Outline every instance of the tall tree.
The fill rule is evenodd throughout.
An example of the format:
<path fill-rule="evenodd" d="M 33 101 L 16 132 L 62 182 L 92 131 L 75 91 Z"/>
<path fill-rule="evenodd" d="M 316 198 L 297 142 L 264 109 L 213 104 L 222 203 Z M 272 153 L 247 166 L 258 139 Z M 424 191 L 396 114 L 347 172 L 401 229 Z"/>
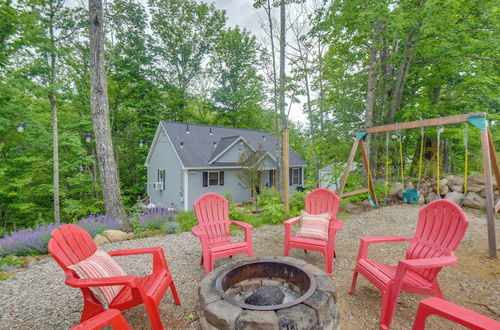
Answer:
<path fill-rule="evenodd" d="M 151 27 L 154 33 L 154 37 L 158 44 L 156 48 L 157 56 L 165 66 L 160 68 L 160 72 L 164 74 L 163 82 L 172 82 L 180 91 L 184 99 L 191 85 L 202 74 L 202 67 L 212 51 L 217 36 L 224 27 L 226 20 L 224 11 L 217 10 L 213 4 L 199 3 L 194 0 L 149 0 L 150 8 L 152 14 Z"/>
<path fill-rule="evenodd" d="M 104 45 L 102 4 L 102 0 L 89 0 L 90 43 L 90 66 L 91 88 L 91 99 L 92 117 L 99 168 L 104 201 L 107 214 L 120 218 L 124 229 L 129 231 L 132 230 L 131 224 L 124 209 L 121 198 L 119 178 L 114 156 L 109 119 L 109 112 L 106 76 L 104 54 Z"/>
<path fill-rule="evenodd" d="M 221 121 L 228 120 L 233 127 L 251 128 L 262 128 L 262 120 L 265 115 L 261 105 L 263 99 L 262 88 L 262 77 L 257 73 L 258 69 L 258 50 L 255 38 L 247 31 L 237 27 L 221 31 L 215 43 L 213 55 L 211 58 L 209 71 L 216 81 L 215 87 L 212 93 L 215 104 L 221 115 L 219 117 Z"/>

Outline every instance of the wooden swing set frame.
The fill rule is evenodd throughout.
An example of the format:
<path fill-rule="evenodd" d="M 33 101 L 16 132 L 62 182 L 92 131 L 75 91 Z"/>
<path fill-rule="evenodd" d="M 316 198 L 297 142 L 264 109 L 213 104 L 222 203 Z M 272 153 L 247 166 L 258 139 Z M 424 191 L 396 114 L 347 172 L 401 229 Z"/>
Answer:
<path fill-rule="evenodd" d="M 481 138 L 483 165 L 485 180 L 488 238 L 490 258 L 496 258 L 495 216 L 496 213 L 500 212 L 500 201 L 494 206 L 494 193 L 492 179 L 492 171 L 495 176 L 497 184 L 497 188 L 500 192 L 500 169 L 495 151 L 491 134 L 486 121 L 486 112 L 459 115 L 415 121 L 391 124 L 380 126 L 359 129 L 350 153 L 337 193 L 342 198 L 368 192 L 375 206 L 379 206 L 374 186 L 367 153 L 364 140 L 368 134 L 405 130 L 426 127 L 440 126 L 456 124 L 466 122 L 470 122 L 481 131 Z M 367 188 L 344 193 L 345 186 L 358 146 L 360 147 L 367 180 Z"/>

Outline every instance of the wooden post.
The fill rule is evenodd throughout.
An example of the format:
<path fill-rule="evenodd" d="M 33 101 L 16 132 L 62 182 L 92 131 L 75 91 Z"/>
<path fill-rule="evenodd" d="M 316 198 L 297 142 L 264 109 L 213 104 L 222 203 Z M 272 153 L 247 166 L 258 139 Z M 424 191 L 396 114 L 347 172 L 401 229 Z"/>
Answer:
<path fill-rule="evenodd" d="M 483 159 L 483 167 L 485 179 L 485 184 L 487 215 L 488 238 L 489 248 L 489 254 L 490 258 L 496 258 L 496 247 L 495 224 L 494 198 L 492 178 L 491 164 L 489 142 L 490 142 L 489 138 L 488 129 L 486 128 L 481 130 L 481 139 Z"/>
<path fill-rule="evenodd" d="M 284 184 L 283 191 L 283 195 L 285 210 L 285 218 L 287 218 L 289 213 L 289 186 L 290 188 L 289 179 L 289 135 L 288 128 L 285 128 L 283 136 L 283 186 Z"/>
<path fill-rule="evenodd" d="M 488 144 L 490 152 L 491 165 L 496 179 L 497 187 L 497 189 L 500 193 L 500 168 L 498 163 L 498 159 L 495 151 L 491 134 L 491 132 L 488 127 L 487 130 L 489 143 Z"/>
<path fill-rule="evenodd" d="M 340 185 L 337 190 L 337 194 L 338 196 L 342 196 L 348 176 L 355 156 L 359 142 L 360 141 L 355 141 L 352 147 L 351 152 L 342 177 Z"/>
<path fill-rule="evenodd" d="M 375 205 L 378 206 L 378 202 L 371 175 L 371 171 L 368 156 L 365 147 L 363 139 L 362 138 L 359 142 L 365 168 L 368 187 L 370 194 Z"/>

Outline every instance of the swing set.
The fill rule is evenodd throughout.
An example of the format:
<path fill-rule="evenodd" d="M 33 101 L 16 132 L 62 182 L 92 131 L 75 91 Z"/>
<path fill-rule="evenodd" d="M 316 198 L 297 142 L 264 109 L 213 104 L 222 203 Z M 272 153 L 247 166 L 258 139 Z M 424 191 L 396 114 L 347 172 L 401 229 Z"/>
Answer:
<path fill-rule="evenodd" d="M 443 126 L 461 123 L 465 123 L 464 134 L 464 197 L 467 193 L 468 157 L 468 122 L 480 130 L 485 181 L 489 254 L 490 258 L 496 258 L 495 214 L 500 211 L 500 200 L 495 206 L 492 178 L 492 169 L 500 191 L 500 169 L 493 144 L 492 136 L 487 124 L 486 112 L 469 114 L 459 115 L 386 125 L 359 129 L 354 141 L 337 193 L 342 198 L 368 192 L 368 200 L 372 206 L 376 208 L 380 206 L 376 195 L 368 157 L 364 141 L 368 134 L 381 133 L 386 132 L 385 168 L 385 196 L 383 204 L 387 202 L 389 187 L 389 132 L 394 132 L 399 144 L 400 179 L 404 186 L 404 166 L 403 147 L 401 131 L 411 129 L 420 128 L 420 147 L 417 189 L 407 189 L 403 191 L 403 202 L 410 204 L 416 204 L 421 196 L 418 189 L 422 176 L 422 166 L 424 150 L 424 127 L 438 127 L 437 132 L 436 160 L 437 170 L 437 194 L 440 199 L 440 136 L 443 131 Z M 367 179 L 367 188 L 344 193 L 346 182 L 359 145 Z M 463 203 L 465 196 L 461 202 Z"/>

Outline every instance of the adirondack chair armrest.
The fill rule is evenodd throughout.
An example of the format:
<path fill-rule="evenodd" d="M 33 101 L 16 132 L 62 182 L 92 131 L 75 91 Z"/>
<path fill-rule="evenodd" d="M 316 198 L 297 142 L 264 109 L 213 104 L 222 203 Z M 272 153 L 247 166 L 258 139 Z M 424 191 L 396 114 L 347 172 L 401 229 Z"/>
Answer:
<path fill-rule="evenodd" d="M 152 254 L 153 258 L 153 272 L 157 272 L 164 269 L 167 269 L 167 264 L 164 253 L 162 248 L 158 247 L 145 247 L 147 248 L 127 249 L 117 250 L 108 252 L 109 255 L 114 256 L 123 256 L 143 254 Z"/>
<path fill-rule="evenodd" d="M 370 236 L 368 237 L 362 237 L 360 240 L 360 246 L 358 254 L 358 260 L 360 259 L 367 258 L 368 254 L 368 246 L 374 243 L 386 243 L 397 242 L 408 241 L 412 238 L 396 236 Z"/>
<path fill-rule="evenodd" d="M 133 275 L 126 275 L 128 276 L 123 276 L 103 278 L 88 279 L 72 278 L 66 279 L 65 283 L 69 286 L 77 288 L 83 288 L 92 287 L 105 286 L 124 285 L 132 287 L 137 287 L 138 284 L 137 277 Z"/>
<path fill-rule="evenodd" d="M 247 223 L 246 223 L 239 221 L 230 221 L 230 223 L 240 227 L 244 229 L 245 233 L 245 241 L 250 242 L 251 242 L 252 238 L 252 230 L 253 226 Z"/>
<path fill-rule="evenodd" d="M 412 259 L 400 260 L 398 266 L 398 267 L 402 266 L 402 267 L 411 269 L 428 268 L 440 268 L 458 263 L 458 258 L 454 255 L 450 255 L 452 256 L 447 256 L 432 258 Z"/>
<path fill-rule="evenodd" d="M 208 237 L 208 236 L 205 230 L 204 230 L 198 225 L 193 227 L 192 227 L 191 231 L 193 235 L 201 239 L 204 239 Z"/>
<path fill-rule="evenodd" d="M 293 217 L 295 218 L 291 218 L 283 222 L 285 226 L 292 226 L 300 220 L 300 217 Z"/>
<path fill-rule="evenodd" d="M 342 229 L 344 226 L 344 221 L 339 219 L 336 219 L 333 225 L 329 228 L 329 232 L 335 232 Z"/>

